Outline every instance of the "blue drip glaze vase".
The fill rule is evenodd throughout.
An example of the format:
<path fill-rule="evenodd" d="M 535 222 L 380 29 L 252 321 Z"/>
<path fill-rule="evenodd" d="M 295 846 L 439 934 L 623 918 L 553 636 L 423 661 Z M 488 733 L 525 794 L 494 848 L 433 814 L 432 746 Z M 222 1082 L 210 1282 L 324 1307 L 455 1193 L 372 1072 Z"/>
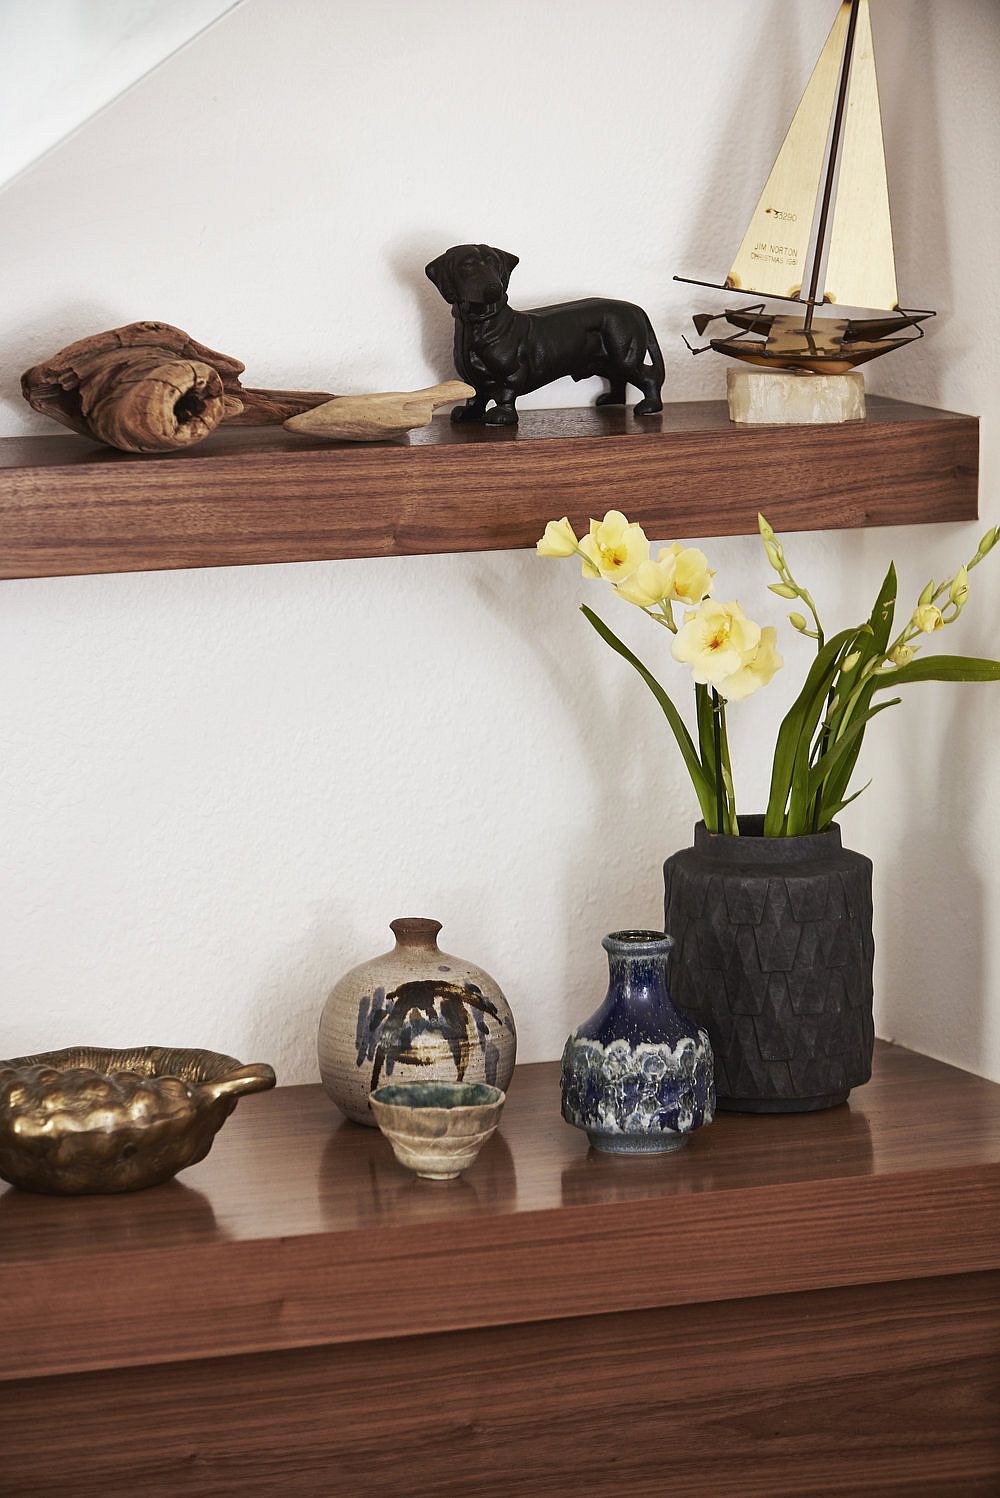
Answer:
<path fill-rule="evenodd" d="M 708 1035 L 674 1006 L 668 989 L 666 971 L 673 938 L 659 931 L 619 931 L 605 936 L 602 943 L 609 956 L 610 984 L 601 1007 L 567 1041 L 561 1063 L 562 1116 L 570 1124 L 586 1131 L 592 1147 L 609 1153 L 646 1154 L 674 1151 L 686 1143 L 690 1132 L 712 1121 L 715 1105 L 713 1058 Z"/>

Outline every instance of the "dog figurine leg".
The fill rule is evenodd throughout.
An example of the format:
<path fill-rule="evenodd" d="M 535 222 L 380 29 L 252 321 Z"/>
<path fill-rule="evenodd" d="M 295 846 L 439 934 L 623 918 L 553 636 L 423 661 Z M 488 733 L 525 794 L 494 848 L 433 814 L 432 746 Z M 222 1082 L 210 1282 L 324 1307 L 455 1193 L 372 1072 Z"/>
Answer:
<path fill-rule="evenodd" d="M 451 423 L 460 423 L 483 422 L 488 398 L 488 394 L 476 392 L 477 394 L 460 405 L 454 407 L 451 414 Z"/>
<path fill-rule="evenodd" d="M 660 383 L 652 369 L 646 368 L 643 374 L 637 376 L 634 382 L 643 393 L 643 399 L 633 407 L 633 411 L 636 416 L 643 416 L 657 414 L 663 411 L 663 406 Z"/>
<path fill-rule="evenodd" d="M 614 328 L 607 347 L 608 361 L 604 372 L 610 383 L 612 392 L 616 394 L 628 384 L 639 390 L 643 397 L 633 408 L 634 414 L 639 417 L 657 414 L 662 411 L 662 388 L 664 380 L 664 364 L 656 337 L 648 318 L 641 308 L 630 308 L 631 315 L 627 325 Z M 624 405 L 624 393 L 620 401 Z"/>
<path fill-rule="evenodd" d="M 664 379 L 664 363 L 657 339 L 648 318 L 643 313 L 646 330 L 646 347 L 639 352 L 637 363 L 629 375 L 630 381 L 643 393 L 643 399 L 632 408 L 636 416 L 656 415 L 663 411 L 662 390 Z M 645 362 L 647 355 L 650 363 Z"/>
<path fill-rule="evenodd" d="M 492 426 L 517 425 L 519 419 L 515 404 L 516 396 L 514 392 L 506 389 L 502 389 L 496 392 L 496 405 L 488 411 L 485 417 L 485 424 Z"/>
<path fill-rule="evenodd" d="M 596 399 L 595 405 L 599 407 L 611 405 L 624 406 L 627 402 L 626 382 L 624 380 L 610 379 L 610 389 Z"/>

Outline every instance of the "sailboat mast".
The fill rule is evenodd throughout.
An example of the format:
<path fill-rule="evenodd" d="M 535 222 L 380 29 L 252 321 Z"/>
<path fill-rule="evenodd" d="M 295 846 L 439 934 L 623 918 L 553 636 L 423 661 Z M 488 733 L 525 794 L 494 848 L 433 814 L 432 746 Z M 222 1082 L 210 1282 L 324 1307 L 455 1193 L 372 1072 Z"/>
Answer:
<path fill-rule="evenodd" d="M 852 0 L 834 116 L 829 155 L 818 224 L 816 243 L 808 293 L 808 303 L 804 323 L 805 332 L 809 331 L 812 326 L 831 207 L 848 93 L 850 72 L 860 1 Z"/>

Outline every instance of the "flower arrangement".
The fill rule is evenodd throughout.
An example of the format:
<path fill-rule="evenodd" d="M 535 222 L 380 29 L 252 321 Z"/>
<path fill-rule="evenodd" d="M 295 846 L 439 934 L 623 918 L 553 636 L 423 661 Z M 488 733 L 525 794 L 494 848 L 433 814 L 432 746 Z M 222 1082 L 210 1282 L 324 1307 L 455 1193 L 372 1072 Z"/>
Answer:
<path fill-rule="evenodd" d="M 799 600 L 809 615 L 794 610 L 787 616 L 794 631 L 815 642 L 816 652 L 801 691 L 778 728 L 763 835 L 779 837 L 822 831 L 868 786 L 847 794 L 867 726 L 880 713 L 902 701 L 898 696 L 876 701 L 880 694 L 922 681 L 984 681 L 1000 679 L 1000 661 L 938 654 L 918 657 L 922 640 L 957 620 L 968 598 L 970 573 L 997 544 L 1000 528 L 987 530 L 974 557 L 943 583 L 928 582 L 902 629 L 893 637 L 898 578 L 891 563 L 869 618 L 827 637 L 812 595 L 793 577 L 781 541 L 761 514 L 758 526 L 768 561 L 779 577 L 769 590 L 785 600 Z M 640 610 L 672 635 L 672 658 L 690 667 L 694 685 L 696 733 L 693 737 L 669 695 L 649 670 L 587 605 L 581 610 L 599 635 L 639 673 L 660 705 L 681 752 L 709 832 L 737 835 L 739 830 L 726 720 L 727 705 L 744 699 L 768 683 L 784 663 L 777 649 L 777 631 L 749 619 L 738 602 L 713 598 L 715 574 L 702 550 L 674 543 L 653 556 L 642 528 L 614 509 L 579 539 L 566 517 L 548 523 L 536 550 L 544 557 L 580 557 L 584 579 L 608 581 L 617 596 Z M 685 609 L 682 621 L 675 616 L 675 605 Z"/>

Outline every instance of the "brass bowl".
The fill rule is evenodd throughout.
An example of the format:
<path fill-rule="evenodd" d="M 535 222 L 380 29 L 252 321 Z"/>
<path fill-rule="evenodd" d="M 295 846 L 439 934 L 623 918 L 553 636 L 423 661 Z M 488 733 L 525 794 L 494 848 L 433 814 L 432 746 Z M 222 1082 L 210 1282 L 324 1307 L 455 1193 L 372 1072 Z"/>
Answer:
<path fill-rule="evenodd" d="M 121 1193 L 160 1184 L 207 1156 L 216 1134 L 243 1095 L 274 1087 L 275 1075 L 270 1065 L 243 1065 L 232 1057 L 204 1050 L 149 1047 L 123 1050 L 77 1047 L 0 1062 L 0 1177 L 25 1190 L 59 1195 Z"/>

